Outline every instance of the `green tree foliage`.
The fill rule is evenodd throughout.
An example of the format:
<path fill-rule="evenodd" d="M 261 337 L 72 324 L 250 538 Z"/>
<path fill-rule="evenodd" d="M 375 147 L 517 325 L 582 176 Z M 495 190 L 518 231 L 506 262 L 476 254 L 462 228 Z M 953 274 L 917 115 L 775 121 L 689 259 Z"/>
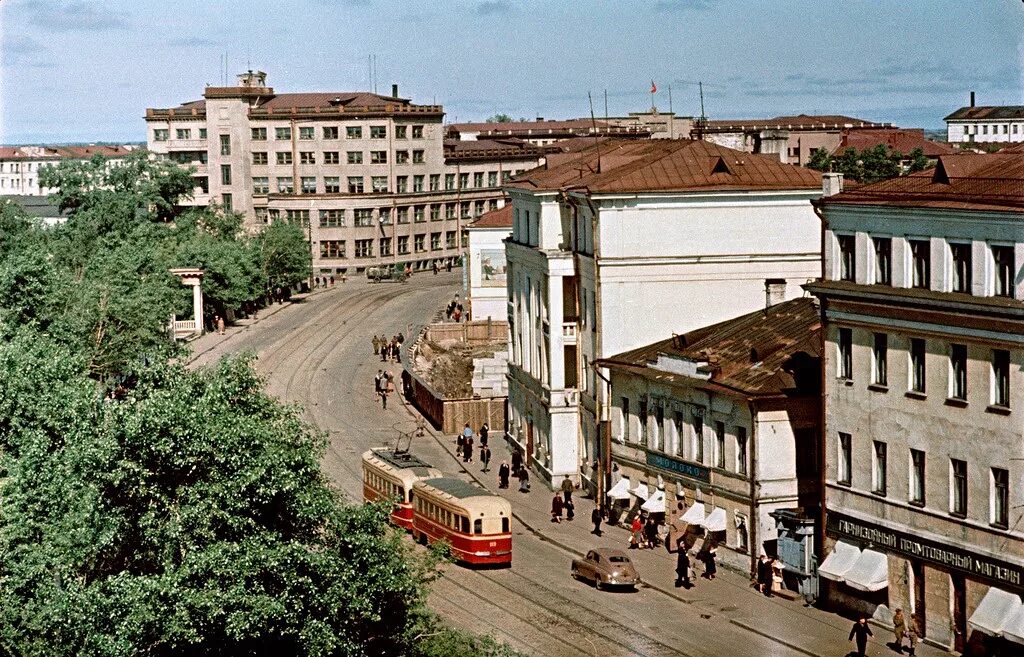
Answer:
<path fill-rule="evenodd" d="M 845 178 L 865 183 L 871 183 L 923 170 L 929 166 L 929 162 L 920 148 L 914 149 L 907 157 L 898 151 L 892 151 L 885 144 L 880 144 L 875 147 L 858 151 L 854 148 L 848 148 L 838 155 L 830 155 L 824 148 L 813 151 L 807 166 L 812 169 L 823 171 L 832 171 L 844 174 Z"/>
<path fill-rule="evenodd" d="M 496 113 L 486 119 L 486 122 L 497 123 L 508 123 L 514 121 L 513 117 L 507 114 L 503 113 Z"/>
<path fill-rule="evenodd" d="M 256 235 L 253 242 L 253 253 L 262 277 L 270 288 L 279 286 L 285 287 L 297 284 L 310 276 L 310 246 L 305 234 L 300 226 L 286 222 L 274 222 Z"/>

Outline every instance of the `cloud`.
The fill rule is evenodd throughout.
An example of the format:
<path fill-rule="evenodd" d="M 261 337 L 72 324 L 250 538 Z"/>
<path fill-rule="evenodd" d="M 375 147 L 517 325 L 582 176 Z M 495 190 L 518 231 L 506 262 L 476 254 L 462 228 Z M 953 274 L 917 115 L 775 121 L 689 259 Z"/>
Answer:
<path fill-rule="evenodd" d="M 13 66 L 43 68 L 51 68 L 56 65 L 50 50 L 34 39 L 22 34 L 15 34 L 4 38 L 2 46 L 2 56 L 0 60 L 4 66 Z"/>
<path fill-rule="evenodd" d="M 201 37 L 186 37 L 173 39 L 167 42 L 167 45 L 174 47 L 197 48 L 213 47 L 221 45 L 220 44 L 212 40 Z"/>
<path fill-rule="evenodd" d="M 56 2 L 40 0 L 30 0 L 23 5 L 27 11 L 28 23 L 45 30 L 61 32 L 84 31 L 103 31 L 127 28 L 128 24 L 124 16 L 102 7 L 97 3 L 78 0 Z"/>
<path fill-rule="evenodd" d="M 509 13 L 513 10 L 513 6 L 509 0 L 486 0 L 476 5 L 474 12 L 478 15 L 483 16 L 492 16 L 505 14 Z"/>
<path fill-rule="evenodd" d="M 712 8 L 713 4 L 712 0 L 657 0 L 653 5 L 654 10 L 658 12 L 670 12 L 688 10 L 704 11 Z"/>

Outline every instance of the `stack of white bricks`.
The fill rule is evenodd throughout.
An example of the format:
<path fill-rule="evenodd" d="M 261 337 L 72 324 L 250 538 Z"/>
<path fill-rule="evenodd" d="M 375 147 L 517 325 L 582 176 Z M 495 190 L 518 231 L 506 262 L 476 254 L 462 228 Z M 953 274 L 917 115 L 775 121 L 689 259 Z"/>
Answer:
<path fill-rule="evenodd" d="M 485 398 L 504 397 L 508 396 L 507 370 L 508 350 L 497 352 L 490 358 L 474 358 L 474 370 L 472 380 L 473 395 Z"/>

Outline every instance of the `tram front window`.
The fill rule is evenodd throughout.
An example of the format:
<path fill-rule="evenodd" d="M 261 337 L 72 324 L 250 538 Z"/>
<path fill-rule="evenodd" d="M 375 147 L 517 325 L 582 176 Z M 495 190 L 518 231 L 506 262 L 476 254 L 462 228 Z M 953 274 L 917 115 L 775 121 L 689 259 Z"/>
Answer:
<path fill-rule="evenodd" d="M 474 534 L 478 534 L 478 535 L 483 533 L 482 528 L 482 519 L 475 519 L 474 522 Z"/>
<path fill-rule="evenodd" d="M 505 516 L 502 520 L 502 533 L 510 533 L 510 519 Z"/>

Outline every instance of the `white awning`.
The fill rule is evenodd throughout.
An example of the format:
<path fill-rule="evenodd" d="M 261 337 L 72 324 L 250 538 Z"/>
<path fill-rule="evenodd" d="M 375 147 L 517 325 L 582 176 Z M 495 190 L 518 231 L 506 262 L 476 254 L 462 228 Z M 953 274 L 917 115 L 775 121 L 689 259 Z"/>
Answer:
<path fill-rule="evenodd" d="M 683 515 L 680 519 L 683 522 L 693 525 L 700 525 L 704 522 L 705 516 L 705 511 L 703 503 L 695 502 Z"/>
<path fill-rule="evenodd" d="M 656 490 L 643 504 L 641 507 L 642 510 L 652 513 L 665 513 L 665 492 L 662 490 Z"/>
<path fill-rule="evenodd" d="M 838 541 L 832 551 L 818 567 L 818 574 L 823 577 L 839 582 L 843 582 L 846 574 L 851 568 L 860 556 L 860 550 L 856 547 L 842 541 Z"/>
<path fill-rule="evenodd" d="M 1001 636 L 1014 616 L 1024 606 L 1019 596 L 991 586 L 968 621 L 969 627 L 991 636 Z"/>
<path fill-rule="evenodd" d="M 726 510 L 716 507 L 702 524 L 708 532 L 720 532 L 726 530 L 727 520 Z"/>
<path fill-rule="evenodd" d="M 622 478 L 608 491 L 607 496 L 611 500 L 629 499 L 630 495 L 629 488 L 630 482 L 628 478 Z"/>
<path fill-rule="evenodd" d="M 1024 604 L 1020 604 L 1003 627 L 1002 636 L 1005 638 L 1016 643 L 1024 645 Z"/>
<path fill-rule="evenodd" d="M 870 549 L 866 549 L 861 552 L 857 560 L 845 575 L 845 583 L 855 589 L 863 591 L 873 592 L 881 590 L 888 586 L 888 562 L 885 554 Z"/>
<path fill-rule="evenodd" d="M 650 493 L 647 485 L 641 482 L 640 481 L 632 491 L 632 493 L 640 499 L 645 500 L 650 497 Z"/>

